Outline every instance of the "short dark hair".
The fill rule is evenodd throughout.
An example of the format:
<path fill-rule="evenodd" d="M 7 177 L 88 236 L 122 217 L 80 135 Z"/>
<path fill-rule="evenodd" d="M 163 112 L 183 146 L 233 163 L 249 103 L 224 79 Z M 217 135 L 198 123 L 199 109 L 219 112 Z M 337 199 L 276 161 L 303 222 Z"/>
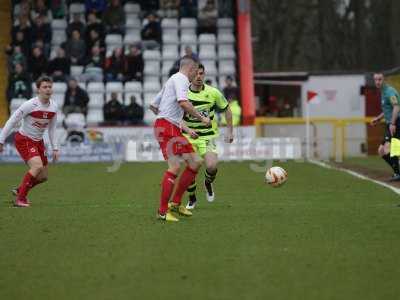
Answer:
<path fill-rule="evenodd" d="M 203 69 L 201 70 L 205 71 L 205 68 L 203 64 L 199 63 L 198 68 L 199 69 Z"/>
<path fill-rule="evenodd" d="M 36 81 L 36 88 L 37 86 L 38 90 L 43 82 L 53 83 L 53 81 L 51 77 L 47 76 L 40 76 Z"/>

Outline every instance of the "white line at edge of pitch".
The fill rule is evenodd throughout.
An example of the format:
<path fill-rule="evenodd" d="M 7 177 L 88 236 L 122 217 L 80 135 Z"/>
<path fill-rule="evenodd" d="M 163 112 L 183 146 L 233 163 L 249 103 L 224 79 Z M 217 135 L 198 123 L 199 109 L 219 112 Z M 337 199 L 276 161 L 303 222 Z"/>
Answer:
<path fill-rule="evenodd" d="M 400 195 L 400 189 L 392 186 L 386 183 L 376 180 L 370 178 L 357 172 L 350 170 L 345 168 L 335 167 L 323 162 L 314 160 L 309 160 L 310 163 L 314 164 L 327 169 L 331 169 L 341 171 L 349 174 L 360 179 L 369 181 L 379 185 L 387 188 L 391 190 L 397 194 Z"/>

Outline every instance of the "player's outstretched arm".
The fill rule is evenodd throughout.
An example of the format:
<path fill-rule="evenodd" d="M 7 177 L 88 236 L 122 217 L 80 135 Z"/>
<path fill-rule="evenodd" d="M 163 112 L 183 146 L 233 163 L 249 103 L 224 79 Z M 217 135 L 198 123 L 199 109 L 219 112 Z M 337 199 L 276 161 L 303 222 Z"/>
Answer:
<path fill-rule="evenodd" d="M 179 100 L 179 104 L 183 109 L 183 110 L 195 118 L 200 121 L 207 126 L 208 126 L 212 123 L 211 122 L 210 118 L 206 117 L 205 117 L 199 113 L 189 101 L 185 100 L 181 100 L 180 102 Z"/>
<path fill-rule="evenodd" d="M 374 126 L 384 117 L 383 111 L 382 113 L 377 116 L 378 117 L 373 118 L 372 122 L 371 120 L 371 125 Z"/>
<path fill-rule="evenodd" d="M 26 115 L 29 113 L 29 108 L 27 102 L 23 104 L 14 112 L 6 123 L 0 134 L 0 152 L 4 151 L 3 150 L 3 146 L 7 138 L 11 133 L 13 129 L 24 117 Z"/>
<path fill-rule="evenodd" d="M 229 105 L 228 106 L 225 111 L 225 117 L 227 124 L 227 134 L 225 137 L 225 141 L 228 143 L 232 143 L 234 139 L 233 130 L 233 121 L 232 112 Z"/>

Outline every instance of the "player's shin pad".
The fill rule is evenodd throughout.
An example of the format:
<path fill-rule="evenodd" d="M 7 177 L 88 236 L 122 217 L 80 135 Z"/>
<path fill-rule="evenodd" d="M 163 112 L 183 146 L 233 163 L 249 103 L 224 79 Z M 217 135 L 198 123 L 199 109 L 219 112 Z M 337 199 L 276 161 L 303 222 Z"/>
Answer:
<path fill-rule="evenodd" d="M 187 191 L 189 194 L 190 195 L 194 195 L 196 191 L 197 186 L 196 182 L 192 182 L 192 184 L 188 187 Z"/>
<path fill-rule="evenodd" d="M 214 182 L 215 179 L 217 174 L 217 170 L 216 169 L 214 173 L 209 173 L 209 172 L 207 169 L 205 172 L 205 180 L 207 183 L 211 183 Z"/>

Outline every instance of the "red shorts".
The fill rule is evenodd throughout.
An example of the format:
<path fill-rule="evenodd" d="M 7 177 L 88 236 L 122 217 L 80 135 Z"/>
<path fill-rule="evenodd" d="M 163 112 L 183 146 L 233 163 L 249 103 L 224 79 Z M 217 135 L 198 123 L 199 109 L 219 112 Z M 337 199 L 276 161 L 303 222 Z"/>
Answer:
<path fill-rule="evenodd" d="M 47 157 L 45 153 L 45 148 L 43 140 L 39 141 L 35 141 L 17 132 L 14 137 L 15 145 L 16 148 L 23 160 L 26 162 L 32 158 L 36 156 L 40 157 L 44 166 L 46 166 L 48 163 Z"/>
<path fill-rule="evenodd" d="M 169 121 L 165 119 L 157 119 L 154 125 L 154 129 L 156 138 L 159 143 L 162 152 L 165 160 L 172 156 L 177 156 L 181 155 L 185 153 L 191 153 L 195 152 L 190 142 L 183 136 L 180 128 Z"/>

